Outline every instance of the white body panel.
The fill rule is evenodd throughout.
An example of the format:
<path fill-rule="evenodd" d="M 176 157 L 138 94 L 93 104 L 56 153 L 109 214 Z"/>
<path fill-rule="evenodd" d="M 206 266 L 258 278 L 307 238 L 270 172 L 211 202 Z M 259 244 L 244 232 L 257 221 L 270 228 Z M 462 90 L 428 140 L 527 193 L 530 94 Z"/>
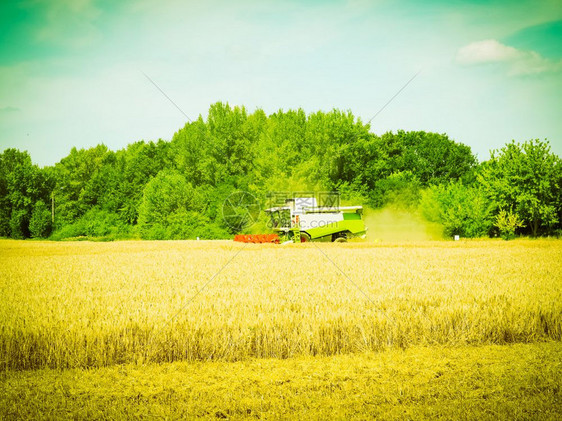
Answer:
<path fill-rule="evenodd" d="M 295 227 L 296 220 L 296 216 L 298 215 L 300 223 L 300 229 L 305 231 L 309 229 L 314 228 L 328 227 L 332 224 L 343 220 L 343 213 L 339 212 L 333 213 L 307 213 L 299 214 L 292 215 L 291 222 L 292 227 Z"/>

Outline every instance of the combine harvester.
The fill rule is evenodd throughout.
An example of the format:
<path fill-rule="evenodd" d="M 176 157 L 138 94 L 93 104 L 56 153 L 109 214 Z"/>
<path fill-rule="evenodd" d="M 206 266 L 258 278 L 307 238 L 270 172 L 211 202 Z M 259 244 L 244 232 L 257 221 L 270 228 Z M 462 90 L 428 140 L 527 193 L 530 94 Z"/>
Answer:
<path fill-rule="evenodd" d="M 285 206 L 271 208 L 266 210 L 271 219 L 274 234 L 241 234 L 235 236 L 234 241 L 253 243 L 274 243 L 319 241 L 334 242 L 345 242 L 349 239 L 357 237 L 365 238 L 366 230 L 362 216 L 363 210 L 362 206 L 332 207 L 318 207 L 315 198 L 295 198 L 286 200 Z"/>

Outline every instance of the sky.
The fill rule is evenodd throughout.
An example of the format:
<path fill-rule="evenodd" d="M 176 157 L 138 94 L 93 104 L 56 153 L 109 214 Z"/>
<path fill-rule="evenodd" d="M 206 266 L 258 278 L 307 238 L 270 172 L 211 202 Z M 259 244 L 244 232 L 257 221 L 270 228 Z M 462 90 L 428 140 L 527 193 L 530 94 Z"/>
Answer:
<path fill-rule="evenodd" d="M 451 139 L 469 145 L 480 161 L 487 160 L 491 149 L 499 149 L 511 140 L 548 139 L 554 152 L 562 157 L 562 8 L 560 0 L 514 1 L 436 1 L 379 0 L 303 1 L 190 1 L 29 0 L 4 2 L 0 5 L 0 152 L 10 147 L 28 151 L 38 166 L 52 165 L 68 155 L 72 147 L 87 148 L 103 143 L 115 151 L 139 140 L 169 140 L 188 120 L 206 116 L 210 105 L 218 101 L 245 106 L 249 113 L 262 108 L 266 113 L 301 108 L 308 113 L 337 109 L 349 111 L 366 123 L 376 114 L 370 125 L 371 132 L 379 134 L 403 129 L 446 133 Z M 382 106 L 401 91 L 379 114 Z"/>

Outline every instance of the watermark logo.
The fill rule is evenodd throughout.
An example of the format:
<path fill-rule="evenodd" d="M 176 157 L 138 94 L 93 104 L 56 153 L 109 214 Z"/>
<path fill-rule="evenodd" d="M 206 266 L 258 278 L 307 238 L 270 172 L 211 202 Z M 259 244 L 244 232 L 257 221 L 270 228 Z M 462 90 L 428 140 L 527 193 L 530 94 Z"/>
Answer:
<path fill-rule="evenodd" d="M 255 196 L 245 191 L 235 191 L 228 196 L 223 203 L 222 210 L 223 219 L 226 225 L 233 230 L 240 231 L 249 227 L 255 223 L 258 220 L 261 209 L 259 202 Z"/>
<path fill-rule="evenodd" d="M 308 209 L 320 207 L 338 212 L 340 205 L 340 194 L 336 191 L 317 191 L 306 190 L 302 191 L 272 191 L 267 194 L 267 208 L 290 206 L 292 205 L 301 208 L 308 208 Z"/>

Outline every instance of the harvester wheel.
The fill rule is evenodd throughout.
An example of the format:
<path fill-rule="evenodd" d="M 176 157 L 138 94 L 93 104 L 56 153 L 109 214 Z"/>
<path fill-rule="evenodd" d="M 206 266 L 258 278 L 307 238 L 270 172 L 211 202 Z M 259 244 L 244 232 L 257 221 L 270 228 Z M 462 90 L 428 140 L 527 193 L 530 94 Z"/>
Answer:
<path fill-rule="evenodd" d="M 301 243 L 308 242 L 312 241 L 310 235 L 304 232 L 301 232 Z"/>
<path fill-rule="evenodd" d="M 339 243 L 347 242 L 347 238 L 343 236 L 341 236 L 337 238 L 333 241 Z"/>

